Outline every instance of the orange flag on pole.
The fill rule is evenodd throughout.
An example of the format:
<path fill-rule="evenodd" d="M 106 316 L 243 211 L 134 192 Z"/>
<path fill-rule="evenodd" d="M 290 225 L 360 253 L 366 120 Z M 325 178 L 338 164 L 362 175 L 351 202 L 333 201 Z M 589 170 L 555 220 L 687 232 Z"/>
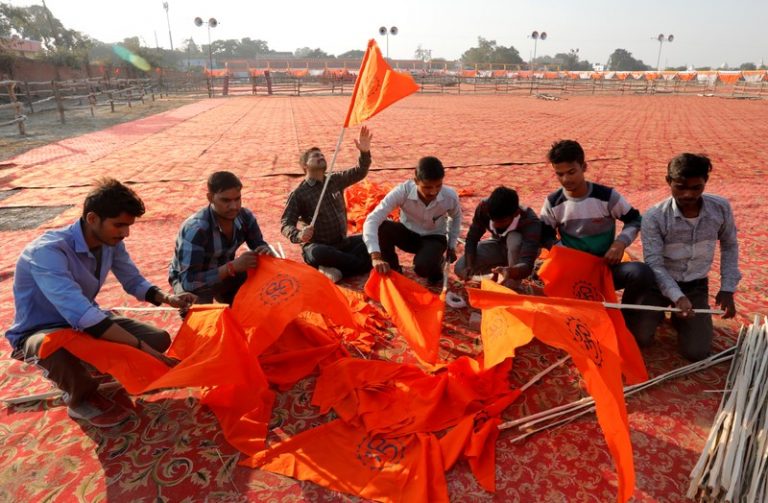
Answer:
<path fill-rule="evenodd" d="M 419 90 L 418 86 L 410 75 L 399 73 L 392 70 L 383 57 L 375 41 L 370 39 L 355 84 L 344 127 L 356 125 L 372 117 L 397 101 Z"/>
<path fill-rule="evenodd" d="M 634 492 L 635 476 L 628 422 L 621 375 L 621 364 L 614 326 L 605 309 L 600 303 L 590 301 L 528 296 L 468 288 L 471 306 L 485 310 L 492 308 L 504 307 L 510 315 L 507 329 L 510 334 L 528 334 L 550 345 L 567 351 L 583 377 L 587 390 L 595 400 L 597 418 L 617 468 L 618 482 L 618 501 L 626 502 Z"/>
<path fill-rule="evenodd" d="M 562 246 L 553 246 L 538 273 L 545 285 L 544 292 L 549 297 L 573 298 L 614 303 L 618 302 L 610 269 L 601 258 L 585 252 Z M 634 337 L 628 329 L 619 309 L 607 309 L 608 314 L 612 321 L 616 332 L 622 364 L 622 371 L 630 385 L 648 380 L 648 376 L 642 355 Z"/>
<path fill-rule="evenodd" d="M 445 299 L 444 295 L 437 296 L 426 288 L 394 271 L 383 276 L 372 270 L 365 286 L 365 293 L 373 299 L 381 303 L 400 333 L 406 340 L 419 358 L 425 362 L 433 364 L 437 361 L 442 323 L 445 310 Z"/>

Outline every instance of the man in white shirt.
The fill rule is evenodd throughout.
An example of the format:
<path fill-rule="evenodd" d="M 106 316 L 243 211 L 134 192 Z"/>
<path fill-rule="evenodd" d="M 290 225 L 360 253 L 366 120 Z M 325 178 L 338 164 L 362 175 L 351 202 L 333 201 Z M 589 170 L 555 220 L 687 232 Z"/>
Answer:
<path fill-rule="evenodd" d="M 402 183 L 390 191 L 366 219 L 363 229 L 363 238 L 375 269 L 381 274 L 387 274 L 391 269 L 401 273 L 396 247 L 414 255 L 414 271 L 418 276 L 426 278 L 431 285 L 443 281 L 443 253 L 450 262 L 457 260 L 455 250 L 461 226 L 461 207 L 456 191 L 443 185 L 445 171 L 441 161 L 435 157 L 428 156 L 419 160 L 414 179 Z M 386 219 L 396 208 L 400 208 L 400 223 Z"/>

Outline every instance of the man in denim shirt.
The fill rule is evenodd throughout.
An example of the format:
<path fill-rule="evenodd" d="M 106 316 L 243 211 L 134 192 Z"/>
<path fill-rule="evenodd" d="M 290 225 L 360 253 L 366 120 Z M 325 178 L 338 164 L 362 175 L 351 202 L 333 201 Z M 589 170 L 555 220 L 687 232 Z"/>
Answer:
<path fill-rule="evenodd" d="M 95 299 L 109 272 L 113 273 L 125 291 L 140 300 L 159 305 L 164 303 L 181 309 L 194 301 L 194 295 L 167 295 L 148 282 L 140 273 L 126 251 L 123 239 L 128 237 L 130 227 L 145 211 L 143 203 L 134 191 L 114 179 L 104 179 L 85 197 L 82 218 L 67 227 L 46 232 L 27 246 L 17 262 L 14 280 L 15 319 L 6 335 L 13 349 L 13 358 L 39 365 L 48 377 L 63 391 L 70 417 L 86 421 L 95 426 L 107 427 L 119 424 L 129 417 L 129 412 L 97 392 L 98 385 L 80 360 L 65 349 L 60 349 L 44 359 L 39 358 L 40 347 L 47 334 L 63 328 L 72 328 L 96 338 L 136 347 L 170 366 L 177 363 L 162 354 L 170 345 L 171 339 L 167 331 L 130 319 L 116 316 L 100 308 Z"/>
<path fill-rule="evenodd" d="M 741 277 L 738 265 L 738 246 L 736 225 L 730 205 L 725 198 L 703 193 L 712 168 L 710 160 L 702 155 L 683 153 L 670 161 L 666 180 L 671 190 L 671 197 L 650 208 L 643 218 L 641 235 L 645 262 L 653 269 L 658 285 L 645 300 L 646 304 L 665 306 L 673 304 L 682 311 L 673 315 L 672 322 L 678 332 L 678 344 L 681 355 L 693 362 L 707 357 L 712 346 L 713 328 L 711 314 L 693 314 L 693 308 L 709 309 L 708 274 L 712 267 L 716 244 L 719 240 L 721 253 L 721 287 L 714 300 L 725 312 L 722 318 L 733 318 L 736 313 L 734 294 Z M 653 328 L 661 321 L 663 313 L 646 313 L 644 323 Z M 641 346 L 650 344 L 654 333 L 650 330 L 651 338 L 637 341 Z"/>

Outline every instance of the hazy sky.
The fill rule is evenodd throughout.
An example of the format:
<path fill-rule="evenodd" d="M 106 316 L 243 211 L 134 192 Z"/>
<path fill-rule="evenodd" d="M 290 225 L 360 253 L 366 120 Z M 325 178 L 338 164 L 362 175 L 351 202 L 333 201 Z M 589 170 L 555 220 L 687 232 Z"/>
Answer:
<path fill-rule="evenodd" d="M 210 32 L 212 39 L 250 38 L 266 40 L 272 50 L 289 51 L 306 46 L 337 54 L 353 49 L 364 49 L 369 38 L 376 38 L 384 52 L 387 42 L 377 34 L 379 26 L 398 26 L 400 33 L 389 38 L 389 55 L 394 58 L 412 58 L 418 45 L 431 50 L 433 57 L 456 59 L 468 48 L 476 45 L 478 35 L 516 48 L 527 61 L 533 49 L 533 41 L 527 37 L 533 30 L 547 31 L 549 38 L 538 43 L 537 55 L 553 54 L 578 48 L 582 59 L 604 63 L 615 48 L 624 48 L 646 63 L 655 66 L 659 48 L 655 34 L 675 34 L 675 42 L 663 45 L 662 64 L 666 66 L 721 66 L 724 62 L 735 67 L 744 62 L 768 62 L 768 0 L 648 0 L 631 2 L 623 0 L 395 0 L 372 1 L 323 0 L 232 1 L 168 0 L 174 47 L 180 47 L 184 39 L 191 37 L 198 43 L 207 43 L 206 27 L 194 27 L 193 19 L 215 17 L 221 24 Z M 115 42 L 130 36 L 140 36 L 146 45 L 154 46 L 156 38 L 161 47 L 169 48 L 168 28 L 162 0 L 46 0 L 48 7 L 65 25 L 105 42 Z M 25 0 L 9 0 L 14 6 L 42 3 Z"/>

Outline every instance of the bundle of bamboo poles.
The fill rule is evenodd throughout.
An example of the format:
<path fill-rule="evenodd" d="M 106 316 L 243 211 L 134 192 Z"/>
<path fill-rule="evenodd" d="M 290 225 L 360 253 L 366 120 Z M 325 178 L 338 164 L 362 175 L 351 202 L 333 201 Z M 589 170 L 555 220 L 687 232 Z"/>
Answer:
<path fill-rule="evenodd" d="M 503 423 L 497 427 L 501 430 L 515 428 L 520 434 L 512 438 L 510 442 L 517 442 L 542 431 L 558 427 L 569 423 L 587 414 L 594 412 L 594 398 L 586 397 L 577 401 L 556 407 L 518 419 Z M 670 371 L 638 384 L 624 387 L 624 393 L 625 397 L 647 389 L 668 380 L 700 371 L 731 359 L 735 351 L 736 345 L 708 358 Z"/>
<path fill-rule="evenodd" d="M 691 483 L 687 496 L 701 501 L 732 502 L 768 502 L 768 318 L 763 317 L 762 322 L 756 317 L 755 322 L 747 328 L 742 327 L 720 407 L 701 456 L 691 473 Z"/>

